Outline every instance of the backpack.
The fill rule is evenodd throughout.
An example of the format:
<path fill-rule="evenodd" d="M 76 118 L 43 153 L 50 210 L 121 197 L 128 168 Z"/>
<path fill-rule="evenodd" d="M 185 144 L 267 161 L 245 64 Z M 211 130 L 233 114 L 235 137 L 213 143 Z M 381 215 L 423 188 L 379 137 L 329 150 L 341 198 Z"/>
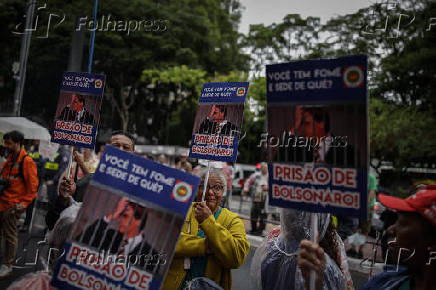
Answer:
<path fill-rule="evenodd" d="M 19 163 L 18 173 L 18 177 L 19 177 L 23 180 L 25 187 L 26 185 L 26 181 L 24 177 L 23 170 L 23 166 L 25 158 L 28 157 L 32 158 L 32 162 L 33 160 L 33 159 L 30 155 L 26 154 Z M 4 168 L 0 171 L 2 173 Z M 14 163 L 12 164 L 15 164 L 15 160 Z M 8 178 L 10 176 L 9 174 Z"/>
<path fill-rule="evenodd" d="M 28 155 L 26 154 L 22 159 L 20 163 L 19 164 L 18 176 L 22 179 L 25 187 L 26 187 L 26 181 L 24 177 L 23 170 L 23 166 L 24 160 Z M 4 179 L 0 178 L 2 182 L 0 184 L 0 195 L 2 195 L 3 191 L 4 190 L 9 187 L 9 182 L 8 180 L 10 176 L 10 174 L 9 174 L 7 179 L 3 180 Z M 2 176 L 2 175 L 4 168 L 5 167 L 3 167 L 0 172 L 0 176 Z M 12 164 L 15 164 L 15 160 L 14 163 Z M 32 160 L 33 162 L 33 157 Z M 29 157 L 31 157 L 30 155 Z"/>
<path fill-rule="evenodd" d="M 26 181 L 24 177 L 23 170 L 23 166 L 25 158 L 28 157 L 32 158 L 32 162 L 33 160 L 33 158 L 28 154 L 26 154 L 22 159 L 20 163 L 19 164 L 19 171 L 18 175 L 23 181 L 26 188 Z"/>

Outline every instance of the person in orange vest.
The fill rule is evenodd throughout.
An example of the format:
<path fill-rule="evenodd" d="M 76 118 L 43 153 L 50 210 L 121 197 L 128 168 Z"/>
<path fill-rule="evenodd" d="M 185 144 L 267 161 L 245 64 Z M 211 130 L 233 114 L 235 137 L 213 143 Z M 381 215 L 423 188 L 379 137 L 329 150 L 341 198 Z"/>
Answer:
<path fill-rule="evenodd" d="M 8 156 L 1 170 L 1 177 L 5 184 L 0 194 L 0 244 L 5 241 L 3 265 L 0 266 L 0 280 L 12 274 L 12 265 L 15 258 L 18 242 L 18 232 L 17 225 L 20 216 L 25 210 L 36 196 L 39 180 L 38 180 L 36 164 L 22 146 L 24 140 L 24 136 L 21 132 L 15 131 L 7 132 L 3 137 L 4 143 Z"/>

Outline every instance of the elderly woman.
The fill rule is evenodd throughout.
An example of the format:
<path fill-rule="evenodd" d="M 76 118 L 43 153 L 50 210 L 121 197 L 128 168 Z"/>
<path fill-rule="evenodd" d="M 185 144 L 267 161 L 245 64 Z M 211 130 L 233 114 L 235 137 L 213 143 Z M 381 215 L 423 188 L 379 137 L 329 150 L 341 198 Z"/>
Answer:
<path fill-rule="evenodd" d="M 176 246 L 174 257 L 162 289 L 183 289 L 190 280 L 199 277 L 205 277 L 211 279 L 225 289 L 232 289 L 231 270 L 239 267 L 243 264 L 249 250 L 249 244 L 244 226 L 238 215 L 220 206 L 221 199 L 226 188 L 226 179 L 218 169 L 211 169 L 207 185 L 205 183 L 206 169 L 199 171 L 199 175 L 202 179 L 197 196 L 197 202 L 189 209 L 180 237 Z M 206 188 L 205 201 L 201 202 L 204 187 Z"/>

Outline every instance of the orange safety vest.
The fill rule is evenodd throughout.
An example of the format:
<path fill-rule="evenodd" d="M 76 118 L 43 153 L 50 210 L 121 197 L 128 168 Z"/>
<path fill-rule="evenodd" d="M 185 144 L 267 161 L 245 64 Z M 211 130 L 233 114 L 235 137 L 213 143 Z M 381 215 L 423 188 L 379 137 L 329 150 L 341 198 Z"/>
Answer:
<path fill-rule="evenodd" d="M 3 211 L 13 207 L 18 203 L 22 203 L 26 207 L 31 203 L 36 196 L 39 181 L 37 175 L 37 171 L 36 164 L 30 156 L 26 158 L 27 154 L 25 150 L 22 148 L 14 163 L 15 156 L 10 155 L 3 165 L 0 178 L 9 180 L 9 185 L 0 195 L 0 211 Z M 22 176 L 20 176 L 19 168 L 22 161 Z"/>

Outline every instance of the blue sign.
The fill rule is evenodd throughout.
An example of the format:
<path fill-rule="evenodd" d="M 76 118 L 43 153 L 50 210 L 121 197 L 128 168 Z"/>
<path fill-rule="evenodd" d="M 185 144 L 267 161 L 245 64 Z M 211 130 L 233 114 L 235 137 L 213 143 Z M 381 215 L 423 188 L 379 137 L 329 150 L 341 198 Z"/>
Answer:
<path fill-rule="evenodd" d="M 96 74 L 81 72 L 64 72 L 61 84 L 61 90 L 86 94 L 99 95 L 103 95 L 106 79 L 105 75 Z"/>
<path fill-rule="evenodd" d="M 161 164 L 121 150 L 107 145 L 94 176 L 93 181 L 100 184 L 119 190 L 130 196 L 149 202 L 153 203 L 161 207 L 185 216 L 195 196 L 200 179 L 197 177 L 174 168 L 169 167 Z"/>
<path fill-rule="evenodd" d="M 248 91 L 249 83 L 247 82 L 230 82 L 226 83 L 208 83 L 204 84 L 201 93 L 199 101 L 201 103 L 244 103 Z"/>
<path fill-rule="evenodd" d="M 171 168 L 108 145 L 105 149 L 90 186 L 88 186 L 81 209 L 72 227 L 71 236 L 64 245 L 64 251 L 54 271 L 52 285 L 59 289 L 160 289 L 162 283 L 168 270 L 186 215 L 196 194 L 200 178 L 176 169 Z"/>
<path fill-rule="evenodd" d="M 61 89 L 53 125 L 51 142 L 93 149 L 95 146 L 95 142 L 100 116 L 100 110 L 106 79 L 104 75 L 78 72 L 64 72 L 61 84 Z"/>
<path fill-rule="evenodd" d="M 313 212 L 325 212 L 364 219 L 367 215 L 368 177 L 368 149 L 367 56 L 357 55 L 331 59 L 305 60 L 266 66 L 267 94 L 268 135 L 260 141 L 268 144 L 269 168 L 269 203 L 274 206 L 297 209 Z"/>
<path fill-rule="evenodd" d="M 244 109 L 244 104 L 248 89 L 249 82 L 233 82 L 231 83 L 206 83 L 203 87 L 200 98 L 200 102 L 194 125 L 189 155 L 192 158 L 230 162 L 236 162 Z"/>
<path fill-rule="evenodd" d="M 346 101 L 361 101 L 366 99 L 367 95 L 367 57 L 364 55 L 358 55 L 331 59 L 306 60 L 270 65 L 266 65 L 267 93 L 267 99 L 268 103 L 274 103 L 291 102 L 298 103 L 303 102 L 324 103 Z"/>

